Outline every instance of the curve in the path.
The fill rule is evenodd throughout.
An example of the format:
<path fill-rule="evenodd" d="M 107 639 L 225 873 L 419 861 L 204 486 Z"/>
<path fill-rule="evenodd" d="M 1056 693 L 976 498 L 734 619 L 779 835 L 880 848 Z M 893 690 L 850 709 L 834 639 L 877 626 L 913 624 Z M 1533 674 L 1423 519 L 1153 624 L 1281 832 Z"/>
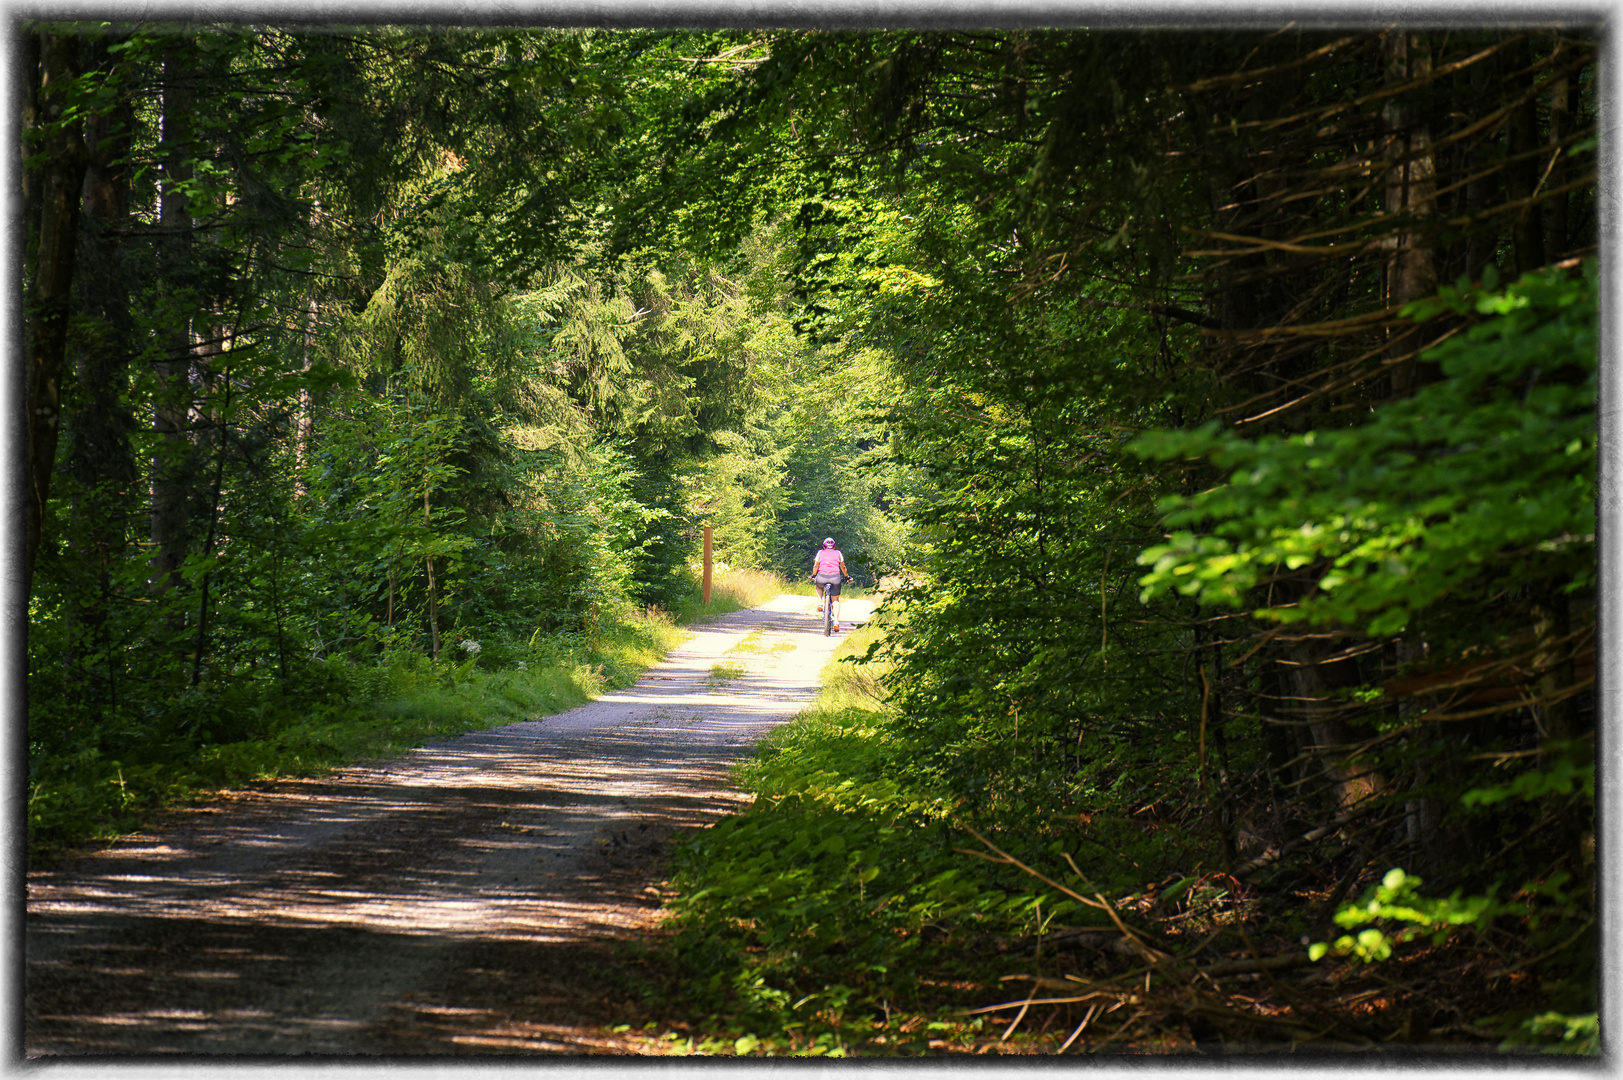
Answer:
<path fill-rule="evenodd" d="M 607 945 L 657 922 L 660 858 L 671 831 L 704 825 L 738 804 L 725 770 L 740 751 L 814 700 L 819 671 L 840 639 L 823 637 L 809 597 L 782 596 L 769 604 L 716 619 L 630 687 L 568 712 L 438 743 L 385 763 L 353 768 L 321 780 L 278 782 L 178 816 L 163 827 L 28 877 L 23 1036 L 28 1056 L 95 1054 L 465 1054 L 631 1052 L 637 1044 L 604 1032 L 615 1006 Z M 856 599 L 845 604 L 848 623 L 866 618 L 871 606 Z M 743 673 L 717 679 L 718 661 Z"/>

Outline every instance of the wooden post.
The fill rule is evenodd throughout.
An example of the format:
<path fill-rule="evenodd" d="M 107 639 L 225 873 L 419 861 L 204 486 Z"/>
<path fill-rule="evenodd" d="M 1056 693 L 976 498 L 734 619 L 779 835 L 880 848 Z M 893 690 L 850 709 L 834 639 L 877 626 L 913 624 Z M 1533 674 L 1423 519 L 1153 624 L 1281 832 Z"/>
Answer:
<path fill-rule="evenodd" d="M 712 529 L 711 525 L 704 525 L 703 530 L 703 569 L 701 603 L 707 607 L 710 602 L 712 578 Z"/>

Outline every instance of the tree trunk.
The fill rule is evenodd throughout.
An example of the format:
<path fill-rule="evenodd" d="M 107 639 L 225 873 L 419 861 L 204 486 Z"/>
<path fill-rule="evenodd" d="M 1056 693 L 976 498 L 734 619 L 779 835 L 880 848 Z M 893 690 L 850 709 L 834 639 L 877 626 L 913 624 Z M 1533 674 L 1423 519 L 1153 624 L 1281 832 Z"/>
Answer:
<path fill-rule="evenodd" d="M 1547 189 L 1557 190 L 1569 180 L 1570 172 L 1565 145 L 1570 138 L 1574 127 L 1573 109 L 1575 96 L 1572 92 L 1573 76 L 1557 80 L 1551 87 L 1548 142 L 1551 150 L 1548 179 L 1544 182 Z M 1570 247 L 1568 219 L 1569 193 L 1552 194 L 1542 206 L 1545 256 L 1551 260 L 1559 260 Z"/>
<path fill-rule="evenodd" d="M 1314 755 L 1321 761 L 1334 790 L 1334 807 L 1337 812 L 1345 812 L 1382 790 L 1385 783 L 1379 774 L 1347 761 L 1346 751 L 1358 742 L 1353 732 L 1336 714 L 1343 705 L 1332 696 L 1335 690 L 1359 683 L 1356 665 L 1347 659 L 1326 664 L 1324 648 L 1304 644 L 1290 651 L 1292 666 L 1287 668 L 1285 681 L 1302 717 L 1307 720 Z"/>
<path fill-rule="evenodd" d="M 307 494 L 307 486 L 304 475 L 313 443 L 314 418 L 313 413 L 313 398 L 309 385 L 300 387 L 294 434 L 296 467 L 294 486 L 294 498 L 300 498 Z M 312 363 L 312 354 L 318 315 L 316 298 L 312 292 L 308 300 L 306 328 L 303 341 L 302 370 L 309 373 Z"/>
<path fill-rule="evenodd" d="M 188 497 L 195 456 L 188 434 L 192 395 L 190 376 L 193 344 L 190 327 L 190 303 L 181 284 L 189 274 L 191 212 L 183 187 L 192 177 L 189 119 L 192 106 L 185 63 L 179 47 L 166 52 L 163 64 L 162 138 L 167 147 L 160 180 L 161 205 L 159 215 L 162 283 L 176 302 L 169 313 L 177 322 L 168 339 L 165 355 L 154 366 L 159 385 L 152 423 L 160 441 L 152 468 L 151 540 L 155 551 L 151 561 L 151 587 L 159 594 L 181 583 L 179 571 L 189 539 Z"/>
<path fill-rule="evenodd" d="M 1430 125 L 1394 97 L 1383 112 L 1386 157 L 1389 163 L 1386 175 L 1385 211 L 1406 224 L 1386 240 L 1391 252 L 1386 263 L 1387 307 L 1399 307 L 1435 293 L 1437 284 L 1433 242 L 1422 221 L 1432 210 L 1436 186 Z M 1432 56 L 1425 35 L 1396 30 L 1388 33 L 1383 44 L 1389 84 L 1403 84 L 1431 74 Z M 1391 388 L 1395 395 L 1408 396 L 1416 385 L 1418 342 L 1414 333 L 1398 328 L 1387 332 L 1397 338 L 1388 350 Z"/>
<path fill-rule="evenodd" d="M 1538 710 L 1541 723 L 1541 750 L 1550 759 L 1565 757 L 1580 765 L 1594 765 L 1593 729 L 1582 721 L 1576 698 L 1570 695 L 1576 680 L 1572 643 L 1555 644 L 1573 633 L 1569 597 L 1557 587 L 1548 586 L 1537 599 L 1532 609 L 1536 635 L 1541 648 L 1533 663 L 1544 672 L 1536 684 L 1539 695 L 1547 700 Z M 1568 861 L 1574 875 L 1587 888 L 1593 886 L 1593 865 L 1585 850 L 1593 847 L 1595 823 L 1593 815 L 1580 810 L 1576 803 L 1568 803 L 1560 812 L 1561 825 L 1574 856 Z"/>
<path fill-rule="evenodd" d="M 30 144 L 29 138 L 37 129 L 40 123 L 43 34 L 31 32 L 24 34 L 20 67 L 26 87 L 22 102 L 20 131 L 23 137 L 19 142 L 19 176 L 24 204 L 24 218 L 27 235 L 32 235 L 37 228 L 40 186 L 37 178 L 27 164 L 37 149 Z"/>
<path fill-rule="evenodd" d="M 111 702 L 116 693 L 116 644 L 107 638 L 106 623 L 114 600 L 113 571 L 123 556 L 128 533 L 128 503 L 138 477 L 131 447 L 134 418 L 124 400 L 135 334 L 119 242 L 113 232 L 127 222 L 129 171 L 124 161 L 135 119 L 132 102 L 126 97 L 108 111 L 89 117 L 86 133 L 88 166 L 83 189 L 76 291 L 89 328 L 77 343 L 74 368 L 81 403 L 66 426 L 69 443 L 67 466 L 73 490 L 67 538 L 77 563 L 92 570 L 94 590 L 80 593 L 67 607 L 66 617 L 76 625 L 75 641 L 106 656 L 105 666 L 82 667 L 79 688 L 85 699 Z M 89 67 L 105 71 L 114 65 L 105 40 L 97 42 Z"/>
<path fill-rule="evenodd" d="M 1443 872 L 1449 865 L 1449 852 L 1440 831 L 1444 809 L 1435 795 L 1426 794 L 1425 789 L 1439 769 L 1448 769 L 1448 761 L 1436 762 L 1422 759 L 1416 763 L 1411 781 L 1413 791 L 1405 803 L 1405 835 L 1413 852 L 1408 869 L 1422 876 L 1430 876 Z M 1400 672 L 1426 657 L 1427 648 L 1423 638 L 1412 635 L 1399 640 L 1395 647 L 1395 663 Z M 1413 715 L 1424 707 L 1412 699 L 1400 699 L 1396 710 L 1399 723 L 1413 723 Z M 1423 722 L 1413 738 L 1424 739 L 1431 735 Z"/>
<path fill-rule="evenodd" d="M 1537 189 L 1543 165 L 1538 156 L 1538 101 L 1530 95 L 1525 101 L 1513 108 L 1509 116 L 1507 155 L 1512 160 L 1507 170 L 1508 193 L 1512 201 L 1532 199 Z M 1521 275 L 1545 265 L 1544 239 L 1541 213 L 1538 204 L 1529 204 L 1518 210 L 1512 225 L 1512 236 L 1516 275 Z M 1530 51 L 1524 39 L 1506 50 L 1506 67 L 1511 73 L 1522 72 L 1528 67 Z M 1535 76 L 1530 73 L 1516 75 L 1517 82 L 1512 92 L 1523 90 Z"/>
<path fill-rule="evenodd" d="M 66 351 L 86 155 L 79 125 L 62 123 L 67 93 L 76 75 L 80 41 L 72 35 L 46 33 L 40 42 L 36 122 L 46 131 L 37 153 L 45 159 L 36 169 L 39 215 L 26 318 L 26 349 L 25 431 L 28 470 L 24 502 L 24 580 L 32 596 L 32 575 L 41 541 L 60 428 L 61 382 Z"/>
<path fill-rule="evenodd" d="M 1576 681 L 1570 644 L 1551 645 L 1572 633 L 1569 598 L 1557 588 L 1548 588 L 1533 606 L 1532 612 L 1535 622 L 1535 631 L 1541 650 L 1534 658 L 1534 666 L 1543 671 L 1538 683 L 1540 697 L 1558 696 L 1570 690 Z M 1569 696 L 1557 701 L 1546 703 L 1539 708 L 1542 742 L 1568 743 L 1580 735 L 1575 699 Z"/>
<path fill-rule="evenodd" d="M 1489 167 L 1489 154 L 1497 150 L 1491 140 L 1483 140 L 1462 151 L 1467 179 L 1461 216 L 1473 215 L 1487 208 L 1496 196 L 1502 179 L 1499 171 Z M 1464 275 L 1472 282 L 1479 281 L 1487 265 L 1493 261 L 1498 240 L 1497 224 L 1487 224 L 1474 227 L 1466 238 Z M 1469 99 L 1462 103 L 1462 109 L 1474 107 L 1475 102 L 1487 99 L 1494 92 L 1493 81 L 1495 66 L 1491 60 L 1473 64 L 1469 71 Z"/>
<path fill-rule="evenodd" d="M 438 604 L 437 587 L 434 574 L 434 561 L 431 555 L 425 559 L 427 571 L 427 587 L 431 653 L 431 659 L 438 660 L 440 645 L 437 608 Z M 430 521 L 430 492 L 425 488 L 424 499 L 424 511 L 425 527 Z"/>
<path fill-rule="evenodd" d="M 201 551 L 205 557 L 212 555 L 219 531 L 226 451 L 224 436 L 224 421 L 229 408 L 231 387 L 228 370 L 221 382 L 223 387 L 222 400 L 218 405 L 219 429 L 216 433 L 216 455 L 214 479 L 209 493 L 210 499 L 207 529 Z M 207 634 L 210 610 L 210 588 L 213 572 L 204 571 L 199 592 L 198 627 L 192 667 L 191 684 L 195 687 L 201 685 L 204 659 L 207 647 Z"/>

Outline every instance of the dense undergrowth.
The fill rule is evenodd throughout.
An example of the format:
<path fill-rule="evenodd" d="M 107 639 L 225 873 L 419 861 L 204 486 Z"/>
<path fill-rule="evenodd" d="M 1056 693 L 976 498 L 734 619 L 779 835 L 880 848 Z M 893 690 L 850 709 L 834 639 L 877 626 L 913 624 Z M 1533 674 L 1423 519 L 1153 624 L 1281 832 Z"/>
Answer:
<path fill-rule="evenodd" d="M 872 620 L 843 641 L 827 668 L 818 705 L 770 735 L 736 776 L 756 797 L 751 809 L 687 840 L 677 852 L 668 958 L 674 984 L 650 991 L 662 1002 L 682 1002 L 688 1011 L 665 1037 L 681 1051 L 845 1056 L 854 1052 L 921 1053 L 944 1046 L 974 1046 L 985 1026 L 980 1018 L 951 1016 L 944 1004 L 976 1004 L 988 957 L 963 948 L 966 940 L 1012 939 L 1074 908 L 953 850 L 964 839 L 951 804 L 907 768 L 914 750 L 892 725 L 893 713 L 882 699 L 874 665 L 852 664 L 884 631 Z"/>
<path fill-rule="evenodd" d="M 1024 828 L 1004 807 L 972 805 L 951 795 L 882 689 L 883 661 L 859 662 L 885 631 L 876 618 L 845 640 L 829 664 L 818 705 L 773 733 L 735 775 L 756 798 L 749 809 L 683 841 L 676 854 L 669 920 L 646 995 L 667 1024 L 660 1044 L 673 1053 L 818 1056 L 1037 1053 L 1217 1054 L 1265 1051 L 1596 1052 L 1594 1017 L 1549 1011 L 1551 986 L 1526 951 L 1530 937 L 1557 948 L 1573 925 L 1551 915 L 1565 901 L 1556 895 L 1428 896 L 1421 880 L 1400 870 L 1359 876 L 1352 891 L 1307 883 L 1272 889 L 1235 875 L 1216 842 L 1198 841 L 1208 810 L 1194 782 L 1169 790 L 1173 775 L 1152 784 L 1113 747 L 1102 747 L 1079 775 L 1097 809 L 1079 821 Z"/>
<path fill-rule="evenodd" d="M 170 740 L 121 739 L 117 730 L 89 732 L 67 753 L 51 753 L 36 745 L 31 756 L 27 815 L 30 858 L 37 862 L 76 844 L 110 839 L 138 827 L 154 811 L 207 799 L 220 790 L 275 778 L 317 775 L 357 761 L 393 756 L 428 742 L 562 711 L 629 684 L 683 638 L 682 624 L 758 605 L 786 588 L 775 576 L 749 570 L 718 574 L 707 606 L 692 588 L 674 616 L 656 609 L 623 612 L 578 629 L 536 633 L 528 639 L 459 636 L 438 662 L 416 652 L 382 656 L 370 665 L 335 656 L 313 664 L 296 699 L 268 693 L 193 694 L 167 704 L 169 713 L 154 723 L 174 730 Z"/>

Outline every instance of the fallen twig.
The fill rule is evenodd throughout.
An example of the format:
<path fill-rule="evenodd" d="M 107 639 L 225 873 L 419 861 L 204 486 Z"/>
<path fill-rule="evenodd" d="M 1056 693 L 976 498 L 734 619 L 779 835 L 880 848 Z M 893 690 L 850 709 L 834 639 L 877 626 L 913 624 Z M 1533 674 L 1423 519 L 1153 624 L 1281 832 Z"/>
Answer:
<path fill-rule="evenodd" d="M 1092 1020 L 1100 1012 L 1101 1006 L 1096 1003 L 1089 1008 L 1082 1021 L 1056 1052 L 1058 1054 L 1063 1054 L 1082 1033 Z"/>
<path fill-rule="evenodd" d="M 1371 804 L 1366 804 L 1337 814 L 1330 822 L 1280 846 L 1271 846 L 1261 854 L 1236 867 L 1231 875 L 1241 879 L 1276 862 L 1299 847 L 1313 843 L 1333 833 L 1372 808 Z"/>

